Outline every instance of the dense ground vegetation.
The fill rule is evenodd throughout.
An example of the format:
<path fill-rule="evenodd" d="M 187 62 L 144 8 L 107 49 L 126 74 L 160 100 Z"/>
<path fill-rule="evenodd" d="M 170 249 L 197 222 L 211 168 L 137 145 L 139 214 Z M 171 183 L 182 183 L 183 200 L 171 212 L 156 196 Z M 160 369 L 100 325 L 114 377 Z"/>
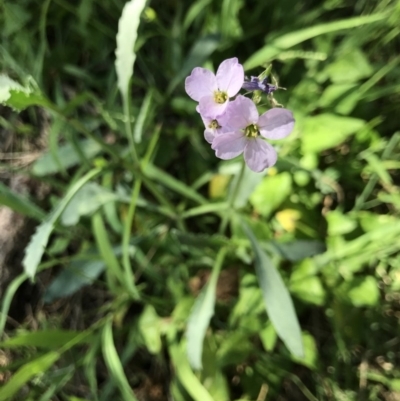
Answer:
<path fill-rule="evenodd" d="M 335 400 L 400 400 L 400 220 L 399 170 L 400 166 L 400 3 L 394 0 L 284 0 L 280 1 L 230 0 L 150 0 L 141 15 L 135 47 L 136 61 L 128 95 L 121 100 L 115 67 L 116 37 L 124 0 L 1 0 L 0 5 L 0 197 L 0 333 L 0 400 L 40 401 L 122 401 Z M 293 111 L 297 123 L 291 136 L 275 143 L 279 156 L 277 165 L 260 174 L 241 169 L 242 158 L 221 162 L 203 138 L 204 128 L 193 103 L 184 90 L 184 79 L 196 65 L 214 70 L 222 60 L 237 56 L 248 75 L 258 75 L 272 63 L 272 76 L 284 89 L 275 92 L 274 101 Z M 296 357 L 296 336 L 284 327 L 298 327 L 275 276 L 276 268 L 291 295 L 302 332 L 305 358 Z M 264 97 L 259 110 L 269 108 L 272 100 Z"/>

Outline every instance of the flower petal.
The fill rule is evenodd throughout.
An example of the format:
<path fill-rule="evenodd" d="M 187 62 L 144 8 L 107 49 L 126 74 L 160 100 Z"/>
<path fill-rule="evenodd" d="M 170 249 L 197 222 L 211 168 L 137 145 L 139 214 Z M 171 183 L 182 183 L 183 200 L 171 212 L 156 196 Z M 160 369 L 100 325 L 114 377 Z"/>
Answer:
<path fill-rule="evenodd" d="M 192 71 L 191 75 L 186 78 L 185 83 L 185 89 L 187 93 L 193 100 L 198 101 L 205 96 L 211 96 L 218 89 L 217 85 L 217 81 L 215 75 L 210 71 L 206 69 L 199 67 L 195 67 Z"/>
<path fill-rule="evenodd" d="M 247 140 L 242 132 L 233 131 L 228 133 L 223 133 L 215 137 L 212 144 L 212 149 L 216 150 L 216 156 L 224 160 L 231 159 L 243 153 Z"/>
<path fill-rule="evenodd" d="M 258 123 L 260 134 L 266 138 L 271 139 L 280 139 L 284 138 L 290 134 L 293 129 L 294 125 L 294 120 L 292 112 L 286 109 L 280 108 L 274 108 L 260 115 Z"/>
<path fill-rule="evenodd" d="M 206 118 L 214 119 L 224 114 L 228 106 L 229 100 L 224 103 L 220 104 L 215 102 L 213 94 L 212 96 L 205 96 L 200 99 L 199 105 L 198 109 L 201 115 L 202 115 Z"/>
<path fill-rule="evenodd" d="M 212 119 L 205 117 L 204 116 L 200 114 L 200 116 L 204 124 L 205 128 L 204 133 L 204 137 L 208 143 L 212 144 L 213 141 L 216 136 L 222 133 L 229 132 L 233 131 L 232 130 L 225 126 L 221 126 L 219 120 Z M 211 128 L 213 125 L 213 121 L 215 120 L 216 121 L 219 127 L 220 128 Z M 198 105 L 196 108 L 197 112 L 198 110 Z"/>
<path fill-rule="evenodd" d="M 200 114 L 200 118 L 201 117 L 205 127 L 204 134 L 204 138 L 205 138 L 207 142 L 211 144 L 215 136 L 216 132 L 217 131 L 209 127 L 212 122 L 212 119 L 207 118 Z M 198 105 L 196 108 L 197 112 L 198 110 Z"/>
<path fill-rule="evenodd" d="M 225 60 L 221 63 L 217 71 L 216 76 L 217 81 L 218 85 L 218 89 L 222 91 L 227 92 L 230 98 L 234 96 L 238 93 L 242 86 L 244 82 L 244 71 L 243 66 L 239 63 L 237 58 L 233 58 Z"/>
<path fill-rule="evenodd" d="M 209 128 L 206 128 L 204 131 L 204 137 L 205 139 L 208 143 L 212 144 L 214 139 L 215 139 L 217 132 L 216 130 L 213 130 Z"/>
<path fill-rule="evenodd" d="M 203 122 L 205 127 L 208 128 L 211 123 L 213 119 L 205 117 L 204 115 L 200 114 L 200 115 L 201 118 Z M 200 113 L 199 106 L 197 106 L 196 108 L 196 112 L 197 111 Z"/>
<path fill-rule="evenodd" d="M 276 162 L 277 158 L 277 154 L 274 148 L 270 144 L 263 140 L 259 138 L 249 139 L 244 150 L 244 158 L 246 163 L 250 169 L 256 172 L 262 172 L 265 168 L 273 166 Z"/>
<path fill-rule="evenodd" d="M 235 129 L 245 129 L 248 125 L 257 123 L 259 116 L 257 109 L 253 101 L 241 95 L 239 95 L 234 101 L 230 102 L 225 114 L 220 117 L 221 123 L 223 125 L 227 125 Z"/>

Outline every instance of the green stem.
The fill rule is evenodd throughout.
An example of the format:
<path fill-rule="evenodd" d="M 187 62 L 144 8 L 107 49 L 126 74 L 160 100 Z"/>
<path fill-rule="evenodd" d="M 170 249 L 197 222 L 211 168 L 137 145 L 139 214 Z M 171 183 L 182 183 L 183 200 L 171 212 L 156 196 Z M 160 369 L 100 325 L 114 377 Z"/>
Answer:
<path fill-rule="evenodd" d="M 131 155 L 135 166 L 139 166 L 139 161 L 134 142 L 132 129 L 131 124 L 131 120 L 128 94 L 124 94 L 123 97 L 123 107 L 125 124 L 125 128 L 126 134 L 128 138 Z"/>
<path fill-rule="evenodd" d="M 140 191 L 142 182 L 141 178 L 137 178 L 135 182 L 127 215 L 125 221 L 122 242 L 122 261 L 125 277 L 130 288 L 131 292 L 135 299 L 139 299 L 139 294 L 137 289 L 135 285 L 135 280 L 130 260 L 129 249 L 129 245 L 131 233 L 132 224 Z"/>
<path fill-rule="evenodd" d="M 126 280 L 135 299 L 139 299 L 139 294 L 135 284 L 135 278 L 132 269 L 129 252 L 129 245 L 133 220 L 141 187 L 142 181 L 140 171 L 140 165 L 134 142 L 130 118 L 129 98 L 127 93 L 122 95 L 125 124 L 125 131 L 128 138 L 130 150 L 134 166 L 139 170 L 139 174 L 136 175 L 135 183 L 133 188 L 127 216 L 126 216 L 123 233 L 122 244 L 122 263 Z"/>
<path fill-rule="evenodd" d="M 40 31 L 40 43 L 38 51 L 38 55 L 36 58 L 36 64 L 34 67 L 35 73 L 35 77 L 40 86 L 43 80 L 42 79 L 43 64 L 46 53 L 48 47 L 46 35 L 46 26 L 48 11 L 51 1 L 52 0 L 46 0 L 43 5 L 41 12 L 39 27 Z"/>
<path fill-rule="evenodd" d="M 245 164 L 243 160 L 242 164 L 241 169 L 237 177 L 237 178 L 234 189 L 231 196 L 230 196 L 228 209 L 226 213 L 225 213 L 221 222 L 219 230 L 219 234 L 224 234 L 225 231 L 229 220 L 230 220 L 232 213 L 234 204 L 239 191 L 244 174 L 245 168 Z"/>

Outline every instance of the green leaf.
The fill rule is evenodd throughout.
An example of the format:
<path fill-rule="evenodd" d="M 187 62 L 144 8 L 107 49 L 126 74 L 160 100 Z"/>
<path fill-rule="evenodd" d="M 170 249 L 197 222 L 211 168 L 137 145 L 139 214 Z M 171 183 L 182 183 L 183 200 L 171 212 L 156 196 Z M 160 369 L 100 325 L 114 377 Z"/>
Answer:
<path fill-rule="evenodd" d="M 315 240 L 298 240 L 282 243 L 271 241 L 268 243 L 284 258 L 291 261 L 299 261 L 306 258 L 325 252 L 326 248 L 325 244 L 319 241 Z"/>
<path fill-rule="evenodd" d="M 265 252 L 263 251 L 253 233 L 246 224 L 243 224 L 243 228 L 247 235 L 251 243 L 255 256 L 255 268 L 268 315 L 277 333 L 293 355 L 302 358 L 304 353 L 300 327 L 293 304 L 290 294 L 278 272 Z"/>
<path fill-rule="evenodd" d="M 353 94 L 358 92 L 359 86 L 358 84 L 350 83 L 337 83 L 329 85 L 324 91 L 319 99 L 318 103 L 320 107 L 326 108 L 331 107 L 340 102 L 342 102 Z"/>
<path fill-rule="evenodd" d="M 357 118 L 345 117 L 326 113 L 306 118 L 302 131 L 302 152 L 307 153 L 311 152 L 316 153 L 339 145 L 350 136 L 365 126 L 365 121 Z"/>
<path fill-rule="evenodd" d="M 107 366 L 109 372 L 115 381 L 121 393 L 123 401 L 138 401 L 134 394 L 129 384 L 128 380 L 126 376 L 120 359 L 116 350 L 113 338 L 112 327 L 112 321 L 110 320 L 103 326 L 102 337 L 102 349 L 105 362 Z"/>
<path fill-rule="evenodd" d="M 367 276 L 353 279 L 350 283 L 344 283 L 344 288 L 346 288 L 348 298 L 353 305 L 357 307 L 368 306 L 375 306 L 379 301 L 380 294 L 377 280 L 372 276 Z"/>
<path fill-rule="evenodd" d="M 119 199 L 117 195 L 94 182 L 89 182 L 80 189 L 65 209 L 61 217 L 61 221 L 64 226 L 72 226 L 77 224 L 81 216 L 85 216 L 90 215 L 98 210 L 102 206 L 109 202 Z"/>
<path fill-rule="evenodd" d="M 251 355 L 254 349 L 254 339 L 261 330 L 261 327 L 256 331 L 248 331 L 246 324 L 249 321 L 245 321 L 241 326 L 240 329 L 235 328 L 224 333 L 224 338 L 217 351 L 218 365 L 222 368 L 232 366 L 236 366 Z M 259 320 L 259 317 L 253 316 L 253 320 Z M 252 310 L 250 314 L 254 314 Z"/>
<path fill-rule="evenodd" d="M 364 78 L 368 77 L 373 73 L 373 69 L 363 52 L 356 48 L 353 47 L 345 52 L 340 53 L 335 61 L 327 66 L 324 73 L 328 75 L 333 82 L 338 83 L 351 83 L 356 82 Z"/>
<path fill-rule="evenodd" d="M 275 346 L 276 344 L 277 338 L 277 334 L 271 322 L 270 321 L 260 333 L 260 338 L 264 348 L 266 351 L 271 352 Z"/>
<path fill-rule="evenodd" d="M 400 210 L 400 194 L 394 194 L 396 193 L 390 194 L 385 193 L 387 192 L 381 191 L 379 193 L 378 191 L 377 199 L 378 199 L 384 203 L 392 204 L 393 206 L 399 210 Z"/>
<path fill-rule="evenodd" d="M 318 351 L 315 339 L 312 335 L 306 332 L 302 332 L 302 338 L 304 346 L 305 355 L 303 359 L 297 358 L 293 358 L 295 362 L 296 362 L 313 370 L 317 370 L 318 355 Z"/>
<path fill-rule="evenodd" d="M 9 36 L 17 32 L 22 29 L 23 29 L 24 25 L 28 22 L 30 18 L 30 14 L 27 12 L 27 8 L 18 4 L 14 4 L 7 2 L 2 3 L 2 8 L 4 13 L 4 17 L 2 17 L 2 21 L 4 24 L 4 29 L 2 33 L 6 36 Z"/>
<path fill-rule="evenodd" d="M 153 97 L 153 90 L 150 89 L 146 94 L 146 95 L 141 105 L 141 107 L 136 119 L 134 128 L 133 132 L 133 136 L 134 140 L 136 143 L 140 143 L 142 139 L 143 129 L 145 121 L 150 111 L 152 103 Z"/>
<path fill-rule="evenodd" d="M 36 219 L 37 220 L 42 220 L 45 215 L 44 211 L 42 210 L 32 202 L 25 196 L 22 196 L 13 192 L 6 186 L 0 183 L 0 204 L 6 206 L 19 213 Z"/>
<path fill-rule="evenodd" d="M 169 348 L 172 362 L 177 376 L 179 380 L 187 392 L 192 397 L 194 401 L 214 401 L 207 389 L 205 388 L 191 369 L 185 354 L 181 346 L 174 341 Z"/>
<path fill-rule="evenodd" d="M 265 308 L 261 292 L 255 274 L 245 274 L 241 280 L 239 291 L 239 298 L 232 311 L 229 318 L 230 327 L 240 326 L 245 327 L 244 320 L 250 316 L 256 316 L 264 311 Z M 246 334 L 248 331 L 248 327 L 246 327 Z"/>
<path fill-rule="evenodd" d="M 11 90 L 15 90 L 24 91 L 26 90 L 18 83 L 10 78 L 6 75 L 2 74 L 0 74 L 0 103 L 5 104 L 8 99 L 10 98 L 11 94 Z"/>
<path fill-rule="evenodd" d="M 28 278 L 25 273 L 19 275 L 9 284 L 5 293 L 2 300 L 2 304 L 0 316 L 0 337 L 2 336 L 7 319 L 9 310 L 10 310 L 11 303 L 16 292 L 22 283 Z"/>
<path fill-rule="evenodd" d="M 236 208 L 241 208 L 245 206 L 249 200 L 250 196 L 258 186 L 263 179 L 264 178 L 262 174 L 256 173 L 251 170 L 246 166 L 243 175 L 238 191 L 234 200 L 233 206 Z M 236 180 L 239 179 L 240 174 L 238 173 L 232 183 L 231 188 L 235 188 L 236 184 Z"/>
<path fill-rule="evenodd" d="M 107 267 L 108 272 L 110 273 L 122 283 L 125 281 L 121 267 L 114 250 L 109 239 L 107 231 L 101 214 L 99 210 L 92 218 L 92 231 L 95 237 L 96 243 L 101 255 L 101 256 Z"/>
<path fill-rule="evenodd" d="M 188 29 L 194 20 L 199 19 L 199 15 L 206 10 L 207 10 L 207 7 L 212 0 L 198 0 L 190 6 L 189 10 L 186 14 L 183 24 L 183 29 L 186 30 Z"/>
<path fill-rule="evenodd" d="M 185 245 L 200 248 L 204 250 L 206 248 L 212 248 L 217 250 L 226 245 L 230 242 L 224 236 L 217 234 L 212 235 L 202 234 L 198 234 L 186 232 L 182 232 L 175 229 L 172 229 L 170 232 L 171 236 L 178 241 L 180 245 Z"/>
<path fill-rule="evenodd" d="M 33 175 L 40 176 L 52 175 L 81 163 L 81 158 L 80 156 L 72 144 L 69 143 L 64 145 L 59 146 L 57 150 L 57 159 L 56 161 L 51 152 L 44 153 L 34 164 L 32 169 Z M 80 150 L 87 160 L 91 160 L 95 156 L 101 151 L 101 145 L 90 139 L 78 141 Z"/>
<path fill-rule="evenodd" d="M 390 387 L 392 391 L 397 392 L 397 393 L 400 392 L 400 379 L 392 379 L 390 380 L 389 381 L 389 387 Z"/>
<path fill-rule="evenodd" d="M 208 204 L 207 200 L 203 197 L 200 194 L 171 175 L 160 169 L 150 163 L 148 163 L 144 168 L 144 172 L 147 177 L 155 180 L 156 181 L 180 194 L 201 204 Z"/>
<path fill-rule="evenodd" d="M 375 154 L 369 153 L 365 153 L 364 157 L 367 161 L 371 171 L 377 175 L 382 183 L 389 187 L 393 185 L 392 177 L 388 171 L 385 167 L 382 161 Z"/>
<path fill-rule="evenodd" d="M 4 74 L 0 74 L 0 104 L 4 104 L 16 110 L 16 111 L 20 111 L 32 105 L 36 105 L 46 107 L 52 107 L 52 103 L 41 94 L 34 92 L 29 88 L 24 87 Z"/>
<path fill-rule="evenodd" d="M 194 369 L 202 369 L 202 354 L 204 338 L 211 319 L 214 313 L 214 309 L 215 303 L 217 282 L 222 265 L 227 252 L 227 248 L 222 248 L 217 257 L 209 280 L 205 287 L 203 288 L 192 309 L 188 322 L 186 334 L 187 338 L 187 352 L 190 365 Z"/>
<path fill-rule="evenodd" d="M 41 260 L 46 247 L 50 236 L 54 228 L 54 220 L 55 222 L 54 214 L 51 214 L 46 220 L 37 227 L 35 232 L 32 236 L 28 245 L 25 250 L 25 255 L 22 264 L 23 264 L 25 273 L 32 279 L 35 276 L 37 268 Z"/>
<path fill-rule="evenodd" d="M 78 332 L 58 330 L 42 330 L 44 331 L 31 332 L 27 332 L 19 334 L 11 338 L 6 341 L 0 343 L 0 347 L 9 348 L 15 347 L 28 346 L 49 349 L 55 349 L 59 348 L 63 346 L 68 342 L 74 339 L 80 333 Z M 87 343 L 91 341 L 90 337 L 87 337 L 81 340 Z"/>
<path fill-rule="evenodd" d="M 186 59 L 182 66 L 181 70 L 176 74 L 174 78 L 171 82 L 169 86 L 167 91 L 168 93 L 172 92 L 177 85 L 190 73 L 192 69 L 196 67 L 201 66 L 216 49 L 220 43 L 220 36 L 215 34 L 211 34 L 200 38 L 195 42 Z"/>
<path fill-rule="evenodd" d="M 192 208 L 182 213 L 181 216 L 184 219 L 188 218 L 205 214 L 214 213 L 226 212 L 229 208 L 229 203 L 227 202 L 220 202 L 218 203 L 212 203 L 201 205 L 197 207 Z"/>
<path fill-rule="evenodd" d="M 124 99 L 128 96 L 129 84 L 131 78 L 133 74 L 133 69 L 136 56 L 134 51 L 134 47 L 137 37 L 137 32 L 141 14 L 146 4 L 146 0 L 131 0 L 125 4 L 118 25 L 118 33 L 116 39 L 117 42 L 115 67 L 118 79 L 118 87 Z"/>
<path fill-rule="evenodd" d="M 317 275 L 318 270 L 312 259 L 305 259 L 300 265 L 296 266 L 290 278 L 290 290 L 297 298 L 301 299 L 305 302 L 318 305 L 323 305 L 326 298 L 326 292 L 322 284 L 320 279 Z"/>
<path fill-rule="evenodd" d="M 273 176 L 266 176 L 250 196 L 250 202 L 257 212 L 266 217 L 270 215 L 272 211 L 279 207 L 282 202 L 287 199 L 291 192 L 292 183 L 291 176 L 287 171 Z"/>
<path fill-rule="evenodd" d="M 353 231 L 357 226 L 356 220 L 350 216 L 342 213 L 338 210 L 332 210 L 334 211 L 329 211 L 326 215 L 328 226 L 328 233 L 330 236 L 347 234 Z"/>
<path fill-rule="evenodd" d="M 32 361 L 27 363 L 21 367 L 18 371 L 14 373 L 6 384 L 2 386 L 0 393 L 0 401 L 8 401 L 12 397 L 28 382 L 35 376 L 43 373 L 53 365 L 59 358 L 60 354 L 56 352 L 50 352 Z"/>
<path fill-rule="evenodd" d="M 93 283 L 96 278 L 105 270 L 105 264 L 103 261 L 95 260 L 90 261 L 86 260 L 73 260 L 67 267 L 63 269 L 59 275 L 53 280 L 47 288 L 43 298 L 45 303 L 50 303 L 57 299 L 72 295 L 83 287 Z"/>
<path fill-rule="evenodd" d="M 154 354 L 158 354 L 162 349 L 161 336 L 161 329 L 160 318 L 152 305 L 147 305 L 144 310 L 140 316 L 139 321 L 139 327 L 146 346 L 149 352 Z"/>
<path fill-rule="evenodd" d="M 89 172 L 72 185 L 65 196 L 48 216 L 44 222 L 38 226 L 28 245 L 25 250 L 25 255 L 22 262 L 25 272 L 32 280 L 35 275 L 37 268 L 41 260 L 51 234 L 54 228 L 54 225 L 70 201 L 83 185 L 99 173 L 100 169 L 94 169 Z"/>
<path fill-rule="evenodd" d="M 377 14 L 373 15 L 370 15 L 346 19 L 318 25 L 308 28 L 286 34 L 280 37 L 268 45 L 264 47 L 252 55 L 244 64 L 245 71 L 266 63 L 270 61 L 283 51 L 312 38 L 328 33 L 340 31 L 346 29 L 351 29 L 365 24 L 369 24 L 383 19 L 387 17 L 385 14 Z"/>
<path fill-rule="evenodd" d="M 10 92 L 10 96 L 5 104 L 10 107 L 17 111 L 21 111 L 25 109 L 30 106 L 39 106 L 47 108 L 52 108 L 53 106 L 49 100 L 39 93 L 32 92 L 29 90 L 20 91 L 22 90 L 11 89 Z"/>

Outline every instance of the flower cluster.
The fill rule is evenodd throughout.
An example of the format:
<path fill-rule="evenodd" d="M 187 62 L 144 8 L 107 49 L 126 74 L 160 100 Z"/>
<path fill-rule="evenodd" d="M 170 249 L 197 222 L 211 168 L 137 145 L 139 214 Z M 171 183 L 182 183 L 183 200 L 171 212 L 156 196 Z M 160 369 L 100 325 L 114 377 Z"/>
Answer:
<path fill-rule="evenodd" d="M 275 148 L 263 139 L 282 139 L 289 135 L 294 126 L 294 119 L 292 114 L 289 110 L 282 108 L 273 108 L 260 115 L 254 102 L 242 95 L 238 95 L 240 89 L 252 90 L 259 90 L 268 94 L 277 89 L 277 87 L 268 83 L 266 79 L 261 79 L 252 76 L 250 80 L 245 80 L 243 66 L 239 63 L 237 58 L 226 59 L 221 63 L 215 75 L 209 70 L 198 67 L 194 68 L 190 76 L 186 77 L 185 86 L 186 91 L 191 98 L 198 102 L 197 110 L 203 120 L 205 127 L 204 134 L 206 141 L 210 143 L 217 156 L 222 159 L 231 159 L 243 153 L 245 162 L 252 171 L 260 172 L 276 163 L 277 157 Z"/>

